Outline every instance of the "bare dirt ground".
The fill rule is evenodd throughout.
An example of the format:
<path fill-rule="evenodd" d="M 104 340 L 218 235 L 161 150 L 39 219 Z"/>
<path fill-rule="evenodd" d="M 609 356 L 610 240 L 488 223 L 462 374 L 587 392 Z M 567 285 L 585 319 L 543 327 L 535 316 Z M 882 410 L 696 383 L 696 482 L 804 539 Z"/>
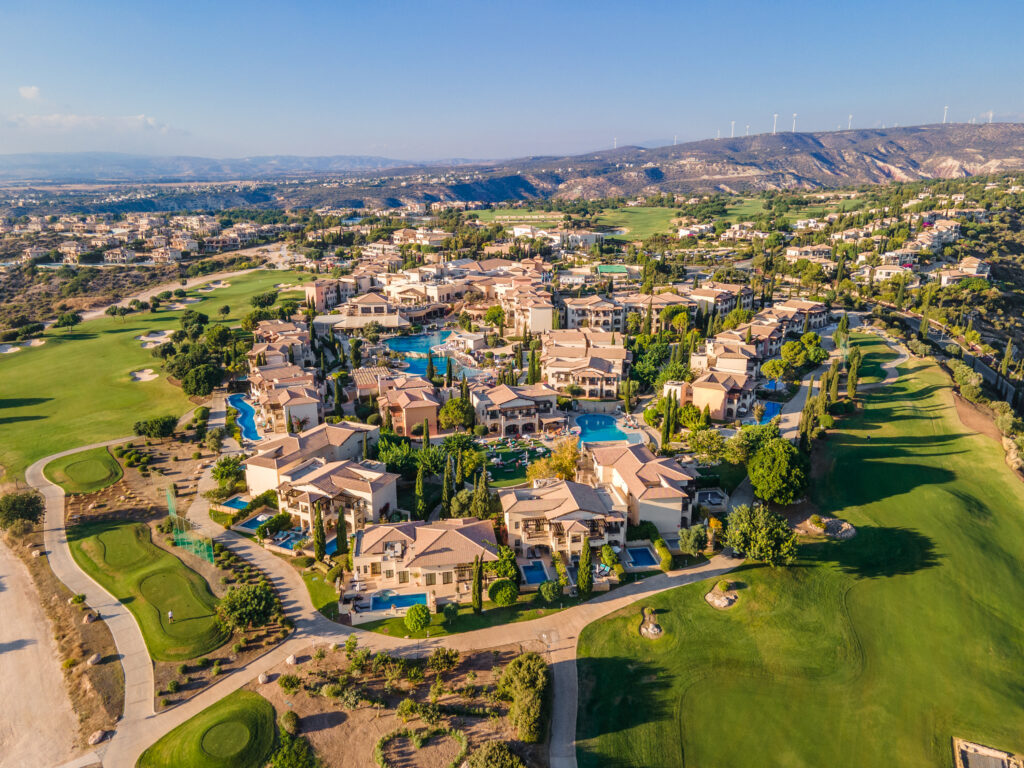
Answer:
<path fill-rule="evenodd" d="M 989 437 L 1000 443 L 1002 437 L 991 416 L 991 410 L 973 404 L 958 395 L 954 394 L 953 399 L 959 419 L 964 426 L 970 430 Z"/>
<path fill-rule="evenodd" d="M 59 765 L 73 756 L 77 720 L 72 711 L 59 664 L 59 657 L 50 624 L 40 605 L 39 596 L 28 570 L 4 542 L 0 542 L 0 640 L 0 677 L 9 696 L 16 697 L 16 706 L 9 697 L 0 710 L 0 766 L 8 767 Z"/>
<path fill-rule="evenodd" d="M 394 690 L 386 690 L 384 676 L 370 671 L 352 674 L 353 684 L 363 689 L 368 696 L 385 701 L 387 705 L 377 708 L 364 702 L 355 708 L 347 709 L 340 701 L 302 690 L 288 695 L 276 681 L 281 674 L 296 674 L 315 691 L 318 686 L 345 676 L 344 670 L 351 670 L 343 649 L 333 650 L 325 647 L 326 655 L 321 660 L 304 655 L 297 666 L 282 665 L 270 672 L 268 684 L 251 683 L 248 687 L 268 699 L 280 715 L 289 709 L 300 716 L 300 733 L 308 739 L 327 768 L 364 768 L 375 765 L 374 748 L 381 737 L 399 728 L 419 729 L 429 727 L 417 717 L 405 724 L 396 714 L 396 706 L 406 697 L 422 702 L 428 701 L 435 674 L 428 671 L 423 682 L 399 681 Z M 472 750 L 484 742 L 495 739 L 508 742 L 531 768 L 547 766 L 547 744 L 528 745 L 515 741 L 515 732 L 507 720 L 507 704 L 493 700 L 487 693 L 493 688 L 504 665 L 520 652 L 519 646 L 510 646 L 463 655 L 457 668 L 442 675 L 445 691 L 436 702 L 443 707 L 486 707 L 496 710 L 494 718 L 446 713 L 441 724 L 463 731 Z M 395 766 L 405 768 L 445 768 L 458 752 L 458 745 L 447 736 L 429 741 L 421 750 L 415 750 L 407 739 L 394 740 L 385 750 Z"/>

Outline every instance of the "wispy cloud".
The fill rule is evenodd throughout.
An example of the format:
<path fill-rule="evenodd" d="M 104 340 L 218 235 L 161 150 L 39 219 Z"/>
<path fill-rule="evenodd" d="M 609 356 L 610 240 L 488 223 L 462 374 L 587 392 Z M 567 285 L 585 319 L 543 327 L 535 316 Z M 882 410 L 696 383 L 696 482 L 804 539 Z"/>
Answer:
<path fill-rule="evenodd" d="M 170 126 L 144 114 L 127 116 L 86 115 L 70 113 L 53 113 L 40 115 L 30 114 L 16 114 L 5 119 L 8 124 L 18 129 L 35 131 L 70 132 L 84 131 L 146 133 L 167 134 L 173 132 Z"/>
<path fill-rule="evenodd" d="M 18 90 L 20 97 L 25 100 L 32 101 L 37 101 L 40 97 L 40 90 L 38 86 L 32 85 L 19 86 Z"/>

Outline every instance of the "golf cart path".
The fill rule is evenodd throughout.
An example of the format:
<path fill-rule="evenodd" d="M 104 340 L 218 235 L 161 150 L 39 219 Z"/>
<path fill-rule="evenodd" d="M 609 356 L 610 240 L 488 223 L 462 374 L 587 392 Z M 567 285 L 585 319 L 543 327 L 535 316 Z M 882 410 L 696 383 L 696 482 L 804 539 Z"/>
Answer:
<path fill-rule="evenodd" d="M 51 765 L 69 759 L 75 753 L 73 735 L 78 727 L 57 661 L 59 657 L 53 638 L 54 631 L 40 604 L 40 598 L 27 566 L 0 540 L 0 614 L 5 620 L 0 623 L 0 676 L 9 692 L 17 696 L 17 706 L 7 706 L 0 710 L 0 768 L 19 768 L 32 765 Z M 46 723 L 46 738 L 40 738 L 40 726 Z"/>
<path fill-rule="evenodd" d="M 26 471 L 26 481 L 42 495 L 45 501 L 44 544 L 50 567 L 54 573 L 74 594 L 85 594 L 85 601 L 106 623 L 112 635 L 124 672 L 125 690 L 124 711 L 118 730 L 142 721 L 153 713 L 154 683 L 153 666 L 141 630 L 128 609 L 83 571 L 72 558 L 68 544 L 65 526 L 65 493 L 61 487 L 48 481 L 42 469 L 53 460 L 85 450 L 119 444 L 133 438 L 123 437 L 63 451 L 36 461 Z M 49 738 L 38 731 L 46 721 L 41 721 L 37 726 L 36 738 Z"/>

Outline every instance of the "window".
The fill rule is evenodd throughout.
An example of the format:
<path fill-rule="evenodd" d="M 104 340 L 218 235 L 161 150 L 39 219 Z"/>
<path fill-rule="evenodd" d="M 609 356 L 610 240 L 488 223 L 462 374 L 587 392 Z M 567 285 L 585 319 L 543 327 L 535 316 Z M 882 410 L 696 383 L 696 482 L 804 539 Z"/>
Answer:
<path fill-rule="evenodd" d="M 434 586 L 436 583 L 436 574 L 432 573 L 424 573 L 424 586 Z"/>
<path fill-rule="evenodd" d="M 400 584 L 404 584 L 409 582 L 409 571 L 398 571 L 398 580 Z"/>
<path fill-rule="evenodd" d="M 390 579 L 394 577 L 394 571 L 392 570 L 387 570 L 384 574 L 386 578 Z"/>
<path fill-rule="evenodd" d="M 453 581 L 453 572 L 447 571 L 442 573 L 442 584 L 451 584 Z"/>
<path fill-rule="evenodd" d="M 372 575 L 380 575 L 381 571 L 381 564 L 378 562 L 372 562 L 370 566 L 371 570 L 370 571 Z"/>
<path fill-rule="evenodd" d="M 514 522 L 514 528 L 515 530 L 519 530 L 520 526 L 520 520 L 519 522 L 518 520 Z"/>

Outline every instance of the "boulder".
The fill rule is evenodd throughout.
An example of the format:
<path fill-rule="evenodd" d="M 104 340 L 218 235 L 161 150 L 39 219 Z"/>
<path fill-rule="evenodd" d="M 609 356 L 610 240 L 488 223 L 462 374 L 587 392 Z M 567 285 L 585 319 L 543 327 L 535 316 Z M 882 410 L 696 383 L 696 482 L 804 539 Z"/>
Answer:
<path fill-rule="evenodd" d="M 108 735 L 107 731 L 101 729 L 96 731 L 89 736 L 88 743 L 89 745 L 94 746 L 100 743 L 106 739 Z"/>
<path fill-rule="evenodd" d="M 99 664 L 102 660 L 101 654 L 97 652 L 93 654 L 88 658 L 87 662 L 90 666 L 94 666 Z"/>
<path fill-rule="evenodd" d="M 290 665 L 297 665 L 298 663 L 297 657 L 293 654 L 288 656 L 285 662 Z"/>
<path fill-rule="evenodd" d="M 259 684 L 264 685 L 268 683 L 269 679 L 268 675 L 264 672 L 259 674 L 258 679 Z"/>
<path fill-rule="evenodd" d="M 83 624 L 88 624 L 92 623 L 97 620 L 97 616 L 90 611 L 83 616 Z"/>

